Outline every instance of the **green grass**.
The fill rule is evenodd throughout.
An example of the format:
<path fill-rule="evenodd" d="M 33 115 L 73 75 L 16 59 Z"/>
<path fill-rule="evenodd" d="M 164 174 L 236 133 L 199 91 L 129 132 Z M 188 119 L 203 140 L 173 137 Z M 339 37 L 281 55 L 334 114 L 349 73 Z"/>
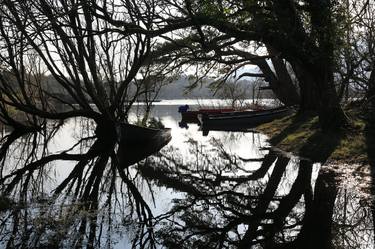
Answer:
<path fill-rule="evenodd" d="M 373 137 L 368 137 L 369 132 L 366 132 L 366 123 L 352 109 L 350 113 L 351 120 L 351 124 L 350 128 L 340 130 L 333 132 L 322 132 L 319 127 L 317 116 L 291 116 L 258 126 L 257 130 L 264 133 L 270 137 L 270 143 L 283 150 L 294 153 L 300 156 L 306 157 L 318 162 L 334 161 L 338 162 L 355 163 L 369 163 L 368 154 L 370 145 L 369 141 L 374 141 Z"/>

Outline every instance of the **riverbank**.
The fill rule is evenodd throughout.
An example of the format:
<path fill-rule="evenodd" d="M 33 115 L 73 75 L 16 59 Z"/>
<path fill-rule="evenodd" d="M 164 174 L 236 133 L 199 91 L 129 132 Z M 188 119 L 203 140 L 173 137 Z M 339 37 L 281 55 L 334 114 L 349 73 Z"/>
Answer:
<path fill-rule="evenodd" d="M 324 132 L 319 128 L 317 116 L 302 116 L 292 115 L 257 127 L 257 131 L 264 133 L 270 137 L 269 142 L 274 146 L 284 151 L 290 152 L 296 155 L 324 165 L 324 170 L 334 171 L 336 176 L 342 179 L 346 179 L 346 182 L 352 181 L 368 194 L 374 193 L 373 177 L 375 165 L 375 129 L 370 129 L 358 111 L 352 109 L 346 111 L 349 117 L 352 125 L 348 128 L 330 132 Z"/>
<path fill-rule="evenodd" d="M 317 116 L 301 116 L 293 115 L 258 126 L 257 130 L 269 136 L 271 144 L 283 150 L 294 153 L 302 157 L 306 157 L 314 161 L 319 162 L 331 161 L 336 162 L 356 163 L 363 164 L 369 163 L 368 150 L 369 143 L 375 142 L 374 138 L 375 130 L 370 130 L 366 127 L 366 123 L 355 115 L 351 114 L 352 127 L 349 129 L 344 129 L 333 132 L 324 132 L 319 128 Z"/>

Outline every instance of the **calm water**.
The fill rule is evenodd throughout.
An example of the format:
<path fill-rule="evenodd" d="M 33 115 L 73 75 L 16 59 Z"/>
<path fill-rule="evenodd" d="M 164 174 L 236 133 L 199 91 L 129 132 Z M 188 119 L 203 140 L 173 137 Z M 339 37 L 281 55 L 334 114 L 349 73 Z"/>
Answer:
<path fill-rule="evenodd" d="M 2 170 L 1 191 L 10 193 L 13 208 L 0 211 L 0 247 L 49 248 L 95 247 L 114 248 L 326 248 L 374 248 L 374 225 L 370 206 L 354 188 L 340 188 L 336 186 L 334 177 L 328 173 L 320 170 L 320 165 L 281 152 L 269 146 L 266 135 L 250 132 L 225 132 L 213 131 L 207 136 L 203 136 L 197 125 L 191 124 L 188 129 L 178 128 L 179 117 L 177 106 L 184 103 L 170 101 L 159 103 L 153 110 L 153 116 L 160 118 L 165 127 L 172 128 L 172 141 L 157 154 L 135 165 L 121 171 L 113 167 L 110 160 L 104 162 L 105 167 L 99 169 L 95 160 L 85 162 L 81 167 L 82 171 L 76 171 L 77 162 L 64 160 L 54 161 L 36 170 L 32 169 L 39 158 L 67 150 L 83 138 L 92 136 L 95 127 L 91 122 L 83 119 L 71 120 L 59 128 L 51 140 L 38 136 L 24 138 L 12 147 Z M 95 141 L 86 138 L 80 145 L 66 153 L 85 154 Z M 138 119 L 134 109 L 132 120 Z M 25 164 L 29 165 L 26 170 L 21 170 Z M 32 157 L 26 157 L 32 149 Z"/>

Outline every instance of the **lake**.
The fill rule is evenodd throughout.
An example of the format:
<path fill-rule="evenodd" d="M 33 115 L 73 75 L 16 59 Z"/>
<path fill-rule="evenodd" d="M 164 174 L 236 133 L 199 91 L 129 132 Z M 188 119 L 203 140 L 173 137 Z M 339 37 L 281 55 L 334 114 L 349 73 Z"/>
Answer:
<path fill-rule="evenodd" d="M 100 158 L 91 160 L 83 158 L 84 163 L 77 168 L 77 162 L 70 160 L 53 161 L 36 170 L 38 159 L 44 156 L 52 156 L 63 151 L 80 155 L 85 154 L 93 145 L 94 125 L 91 120 L 73 119 L 62 125 L 51 124 L 50 130 L 46 131 L 44 136 L 27 136 L 13 145 L 1 169 L 1 190 L 10 195 L 11 207 L 0 212 L 0 248 L 81 248 L 260 248 L 374 248 L 374 222 L 369 202 L 351 185 L 337 186 L 334 175 L 321 169 L 321 165 L 279 150 L 270 146 L 265 135 L 253 131 L 243 132 L 210 131 L 205 137 L 197 124 L 189 124 L 188 128 L 179 128 L 180 114 L 176 111 L 179 105 L 187 103 L 193 107 L 196 102 L 192 100 L 169 100 L 156 103 L 151 116 L 158 117 L 165 127 L 171 128 L 172 140 L 158 153 L 130 167 L 120 170 L 116 169 L 110 161 Z M 142 104 L 135 106 L 130 119 L 136 121 L 137 109 L 142 110 Z M 202 105 L 219 104 L 213 100 L 204 100 Z M 22 171 L 25 164 L 30 166 Z"/>

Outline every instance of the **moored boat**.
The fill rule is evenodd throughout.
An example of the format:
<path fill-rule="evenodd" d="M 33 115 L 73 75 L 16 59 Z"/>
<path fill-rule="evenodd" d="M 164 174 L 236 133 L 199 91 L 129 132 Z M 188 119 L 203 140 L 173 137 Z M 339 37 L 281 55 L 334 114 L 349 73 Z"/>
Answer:
<path fill-rule="evenodd" d="M 224 113 L 211 115 L 212 114 L 199 114 L 198 117 L 199 122 L 204 135 L 207 135 L 209 130 L 245 130 L 256 127 L 258 125 L 269 122 L 273 121 L 273 120 L 287 116 L 291 114 L 295 111 L 293 107 L 280 107 L 272 109 L 255 111 L 240 111 Z"/>
<path fill-rule="evenodd" d="M 236 110 L 233 108 L 202 108 L 198 110 L 187 110 L 189 109 L 189 105 L 179 106 L 178 110 L 181 114 L 182 119 L 181 122 L 184 123 L 199 123 L 198 116 L 198 115 L 203 114 L 220 114 L 229 112 L 233 112 Z"/>
<path fill-rule="evenodd" d="M 171 141 L 171 128 L 166 128 L 158 129 L 142 127 L 130 124 L 121 124 L 118 131 L 120 138 L 118 152 L 119 150 L 118 157 L 119 163 L 121 167 L 126 167 L 136 163 L 157 152 Z"/>

